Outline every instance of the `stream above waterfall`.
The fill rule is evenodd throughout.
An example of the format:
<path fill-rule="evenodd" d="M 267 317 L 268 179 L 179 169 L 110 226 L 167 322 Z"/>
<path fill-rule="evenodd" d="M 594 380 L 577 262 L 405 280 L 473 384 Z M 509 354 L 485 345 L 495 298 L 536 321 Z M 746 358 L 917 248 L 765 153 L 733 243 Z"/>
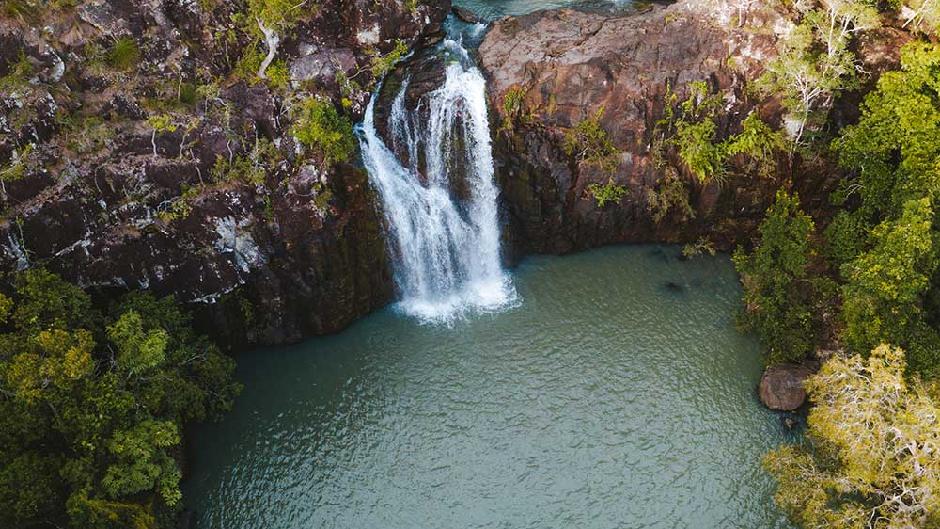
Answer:
<path fill-rule="evenodd" d="M 419 325 L 398 311 L 384 310 L 367 317 L 339 335 L 309 340 L 301 345 L 251 352 L 238 357 L 238 377 L 246 386 L 233 411 L 220 423 L 201 426 L 194 432 L 194 465 L 185 484 L 200 529 L 442 529 L 555 527 L 657 529 L 789 528 L 772 503 L 772 480 L 760 468 L 761 454 L 791 438 L 776 415 L 762 408 L 754 392 L 762 368 L 759 344 L 734 330 L 734 312 L 740 308 L 740 288 L 731 263 L 725 256 L 682 261 L 675 246 L 608 247 L 574 256 L 527 258 L 511 275 L 524 304 L 498 314 L 475 314 L 450 326 Z"/>
<path fill-rule="evenodd" d="M 491 21 L 506 16 L 517 16 L 544 9 L 571 8 L 602 10 L 621 9 L 629 6 L 634 2 L 631 0 L 454 0 L 453 5 L 468 9 L 484 20 Z"/>

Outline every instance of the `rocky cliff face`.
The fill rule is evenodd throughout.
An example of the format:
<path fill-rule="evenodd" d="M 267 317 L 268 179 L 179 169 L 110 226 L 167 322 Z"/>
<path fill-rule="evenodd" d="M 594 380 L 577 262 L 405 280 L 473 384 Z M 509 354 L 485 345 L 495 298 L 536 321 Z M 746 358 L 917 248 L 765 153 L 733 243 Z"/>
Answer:
<path fill-rule="evenodd" d="M 655 7 L 644 13 L 615 17 L 564 10 L 496 22 L 480 48 L 481 63 L 491 80 L 493 105 L 503 121 L 508 118 L 503 102 L 511 90 L 523 90 L 526 119 L 499 134 L 500 174 L 511 221 L 513 246 L 523 251 L 561 253 L 608 243 L 654 241 L 680 242 L 694 240 L 708 229 L 716 238 L 729 239 L 753 225 L 762 215 L 766 205 L 766 193 L 775 187 L 735 178 L 723 184 L 700 185 L 666 152 L 661 153 L 665 163 L 676 169 L 682 184 L 677 191 L 685 197 L 692 211 L 673 208 L 657 224 L 650 212 L 650 193 L 659 190 L 666 168 L 654 159 L 655 124 L 665 116 L 669 89 L 681 100 L 689 96 L 689 84 L 702 80 L 725 101 L 718 132 L 727 135 L 756 106 L 746 92 L 747 82 L 758 77 L 762 63 L 775 55 L 774 35 L 722 29 L 705 15 L 681 3 L 666 7 Z M 600 124 L 621 154 L 612 173 L 570 157 L 563 148 L 565 133 L 602 110 Z M 588 189 L 590 185 L 610 183 L 624 186 L 629 193 L 621 200 L 600 209 Z M 774 109 L 768 109 L 767 118 L 774 119 Z M 773 28 L 774 19 L 763 21 Z"/>
<path fill-rule="evenodd" d="M 678 158 L 676 145 L 663 144 L 662 120 L 689 96 L 696 82 L 721 101 L 716 118 L 716 141 L 740 131 L 743 120 L 753 111 L 775 128 L 782 127 L 779 101 L 757 97 L 753 88 L 767 61 L 776 56 L 778 35 L 787 29 L 786 18 L 771 10 L 755 11 L 741 27 L 717 20 L 698 2 L 681 3 L 653 7 L 643 12 L 614 16 L 565 10 L 539 13 L 496 21 L 479 49 L 480 61 L 489 78 L 494 121 L 506 123 L 496 138 L 498 169 L 508 216 L 510 246 L 519 253 L 536 252 L 561 253 L 616 242 L 690 242 L 705 237 L 713 247 L 726 250 L 753 232 L 778 187 L 789 186 L 801 194 L 805 208 L 814 213 L 826 207 L 827 196 L 838 177 L 838 170 L 820 159 L 806 160 L 782 152 L 763 175 L 743 158 L 731 158 L 725 176 L 703 185 Z M 565 137 L 580 123 L 595 116 L 620 155 L 612 167 L 601 167 L 565 152 Z M 626 196 L 600 206 L 590 190 L 592 185 L 622 186 Z M 897 60 L 895 51 L 873 50 L 863 55 L 871 71 Z"/>
<path fill-rule="evenodd" d="M 393 291 L 380 214 L 366 175 L 353 158 L 331 164 L 324 153 L 301 145 L 290 131 L 304 100 L 314 98 L 334 104 L 350 121 L 360 120 L 383 58 L 405 45 L 418 52 L 388 76 L 375 114 L 381 131 L 400 83 L 409 78 L 406 108 L 420 112 L 420 97 L 440 84 L 445 60 L 428 50 L 439 40 L 449 0 L 320 0 L 314 3 L 163 0 L 48 2 L 14 0 L 0 18 L 0 272 L 32 266 L 45 266 L 84 286 L 99 290 L 146 288 L 189 302 L 214 334 L 238 345 L 294 341 L 305 335 L 332 332 L 390 301 Z M 773 97 L 759 102 L 748 89 L 776 50 L 776 33 L 787 23 L 775 12 L 753 13 L 744 28 L 718 22 L 691 2 L 615 16 L 566 10 L 544 12 L 494 22 L 478 54 L 490 84 L 498 178 L 503 191 L 507 244 L 518 255 L 530 252 L 562 253 L 614 242 L 693 241 L 705 235 L 717 248 L 727 248 L 754 230 L 775 190 L 783 184 L 798 190 L 808 211 L 821 211 L 838 172 L 822 162 L 781 155 L 763 177 L 746 160 L 732 159 L 725 180 L 702 185 L 677 158 L 675 146 L 664 146 L 658 125 L 676 103 L 689 97 L 694 82 L 702 82 L 721 100 L 716 137 L 734 134 L 751 111 L 779 128 L 781 110 Z M 570 155 L 564 138 L 578 123 L 595 116 L 619 153 L 613 170 Z M 279 27 L 277 48 L 264 80 L 256 74 L 270 49 L 245 13 L 258 5 L 286 7 L 290 24 Z M 872 48 L 861 53 L 869 72 L 896 64 L 897 47 L 891 39 L 874 38 Z M 628 193 L 601 206 L 591 192 L 592 184 L 621 186 Z M 835 109 L 831 121 L 837 125 L 854 119 L 851 103 Z"/>
<path fill-rule="evenodd" d="M 299 102 L 314 97 L 336 104 L 355 122 L 360 118 L 374 80 L 374 62 L 401 44 L 415 49 L 436 41 L 450 1 L 322 0 L 289 6 L 292 24 L 281 28 L 275 57 L 263 80 L 256 73 L 269 47 L 253 37 L 245 12 L 257 3 L 173 0 L 81 1 L 76 5 L 16 0 L 0 19 L 0 159 L 3 215 L 0 224 L 0 269 L 7 272 L 31 266 L 46 266 L 83 286 L 98 290 L 146 288 L 190 302 L 214 333 L 236 344 L 289 342 L 307 334 L 332 332 L 389 301 L 392 291 L 380 216 L 365 173 L 355 162 L 330 164 L 322 154 L 299 145 L 290 130 Z"/>

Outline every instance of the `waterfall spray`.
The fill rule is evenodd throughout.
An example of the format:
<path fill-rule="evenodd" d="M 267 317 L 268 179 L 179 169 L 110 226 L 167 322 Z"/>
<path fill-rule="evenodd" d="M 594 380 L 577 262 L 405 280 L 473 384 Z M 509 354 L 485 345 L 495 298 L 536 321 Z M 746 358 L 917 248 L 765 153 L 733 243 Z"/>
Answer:
<path fill-rule="evenodd" d="M 427 321 L 448 322 L 468 312 L 496 311 L 514 302 L 515 292 L 501 264 L 497 203 L 498 191 L 494 181 L 494 165 L 486 102 L 485 79 L 459 43 L 449 40 L 444 43 L 446 51 L 458 59 L 447 64 L 445 84 L 424 97 L 429 119 L 420 123 L 405 109 L 404 98 L 408 83 L 404 82 L 392 106 L 389 121 L 390 141 L 409 154 L 407 163 L 403 163 L 378 135 L 374 121 L 375 96 L 368 106 L 359 136 L 364 160 L 372 183 L 379 192 L 389 232 L 401 310 Z M 422 181 L 418 166 L 420 151 L 426 161 L 426 181 Z M 454 187 L 458 179 L 463 192 L 455 197 Z"/>

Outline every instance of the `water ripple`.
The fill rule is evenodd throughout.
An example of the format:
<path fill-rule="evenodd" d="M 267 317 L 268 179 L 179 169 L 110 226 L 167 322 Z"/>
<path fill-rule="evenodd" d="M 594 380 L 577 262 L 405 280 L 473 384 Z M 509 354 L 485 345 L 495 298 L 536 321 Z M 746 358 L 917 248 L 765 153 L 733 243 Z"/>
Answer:
<path fill-rule="evenodd" d="M 510 312 L 467 318 L 451 328 L 419 325 L 391 310 L 372 315 L 340 335 L 310 341 L 300 346 L 255 352 L 239 358 L 239 374 L 247 389 L 226 421 L 198 429 L 193 471 L 184 486 L 202 529 L 453 529 L 502 528 L 782 529 L 789 527 L 771 503 L 772 481 L 759 467 L 760 455 L 787 438 L 775 416 L 760 407 L 753 390 L 760 372 L 759 350 L 753 340 L 737 333 L 732 324 L 740 293 L 728 258 L 681 262 L 672 247 L 611 248 L 564 258 L 537 258 L 526 261 L 514 274 L 514 283 L 526 303 Z"/>

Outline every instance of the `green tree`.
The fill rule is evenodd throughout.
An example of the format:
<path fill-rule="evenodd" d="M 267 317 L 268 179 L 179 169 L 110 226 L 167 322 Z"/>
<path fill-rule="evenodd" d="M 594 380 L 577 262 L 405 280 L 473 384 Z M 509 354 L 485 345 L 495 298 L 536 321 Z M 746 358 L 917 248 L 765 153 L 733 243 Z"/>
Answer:
<path fill-rule="evenodd" d="M 845 281 L 843 315 L 845 341 L 857 351 L 865 351 L 883 341 L 897 344 L 907 350 L 909 369 L 926 376 L 940 373 L 940 338 L 935 327 L 940 306 L 925 301 L 938 298 L 938 255 L 934 242 L 938 234 L 933 206 L 940 197 L 940 83 L 936 74 L 940 66 L 940 45 L 913 42 L 902 50 L 901 71 L 882 74 L 876 90 L 866 97 L 860 122 L 846 129 L 834 145 L 842 165 L 853 172 L 835 198 L 839 202 L 854 194 L 855 209 L 840 213 L 827 231 L 833 255 L 843 260 L 841 271 Z"/>
<path fill-rule="evenodd" d="M 905 358 L 902 350 L 881 344 L 864 360 L 859 354 L 848 358 L 836 357 L 825 364 L 820 373 L 807 382 L 808 392 L 815 405 L 808 417 L 807 444 L 784 446 L 766 455 L 764 466 L 779 480 L 775 500 L 794 522 L 806 528 L 847 529 L 928 529 L 940 526 L 940 457 L 936 454 L 940 443 L 940 409 L 921 384 L 904 378 Z"/>
<path fill-rule="evenodd" d="M 746 308 L 742 318 L 745 327 L 756 331 L 769 352 L 768 364 L 800 360 L 811 350 L 814 340 L 814 321 L 811 303 L 813 285 L 807 278 L 807 271 L 813 252 L 809 240 L 814 230 L 814 221 L 801 210 L 798 197 L 779 189 L 774 203 L 769 209 L 759 228 L 760 242 L 750 255 L 739 249 L 734 256 L 734 263 L 742 278 Z"/>
<path fill-rule="evenodd" d="M 106 313 L 98 313 L 85 293 L 48 272 L 31 269 L 16 276 L 11 296 L 0 296 L 0 528 L 73 527 L 77 529 L 154 528 L 165 525 L 180 499 L 179 433 L 185 423 L 227 410 L 239 388 L 231 379 L 234 363 L 191 327 L 189 317 L 170 299 L 158 300 L 147 294 L 130 294 Z"/>
<path fill-rule="evenodd" d="M 857 125 L 847 127 L 834 145 L 845 168 L 852 170 L 855 176 L 847 182 L 843 194 L 858 193 L 862 203 L 856 213 L 862 221 L 874 224 L 884 219 L 898 217 L 906 201 L 930 196 L 935 199 L 940 191 L 940 109 L 940 84 L 935 73 L 940 67 L 940 44 L 912 43 L 901 50 L 901 71 L 887 72 L 880 77 L 876 90 L 866 96 L 861 119 Z"/>
<path fill-rule="evenodd" d="M 922 299 L 930 285 L 930 279 L 937 264 L 933 244 L 932 224 L 935 218 L 930 198 L 906 202 L 901 218 L 884 222 L 872 232 L 873 247 L 845 266 L 842 273 L 848 282 L 843 286 L 843 317 L 845 324 L 844 335 L 849 346 L 858 351 L 865 351 L 884 341 L 906 344 L 911 327 L 922 316 Z"/>

